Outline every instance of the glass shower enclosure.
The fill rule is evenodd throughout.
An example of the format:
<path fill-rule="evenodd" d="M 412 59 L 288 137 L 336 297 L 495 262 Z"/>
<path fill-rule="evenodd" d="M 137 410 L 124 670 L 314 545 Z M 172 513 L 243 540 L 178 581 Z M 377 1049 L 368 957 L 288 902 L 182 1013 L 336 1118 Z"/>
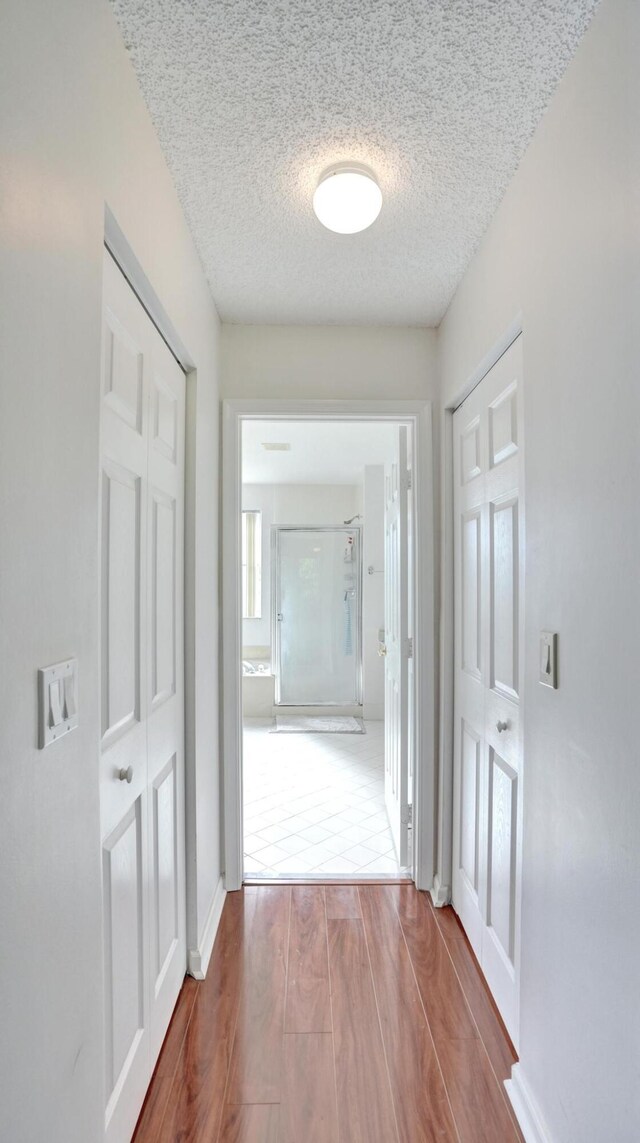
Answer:
<path fill-rule="evenodd" d="M 275 677 L 275 703 L 284 706 L 309 706 L 356 705 L 361 703 L 361 545 L 359 528 L 277 528 L 272 533 L 273 670 Z"/>

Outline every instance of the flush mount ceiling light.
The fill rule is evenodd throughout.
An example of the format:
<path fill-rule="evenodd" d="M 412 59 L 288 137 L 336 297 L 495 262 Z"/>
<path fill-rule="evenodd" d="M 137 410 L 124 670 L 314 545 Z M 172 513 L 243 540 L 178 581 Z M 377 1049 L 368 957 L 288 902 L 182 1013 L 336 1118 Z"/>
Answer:
<path fill-rule="evenodd" d="M 382 194 L 373 172 L 363 165 L 351 162 L 331 165 L 322 175 L 313 197 L 313 207 L 318 220 L 327 228 L 340 234 L 353 234 L 368 228 L 378 217 L 382 204 Z"/>

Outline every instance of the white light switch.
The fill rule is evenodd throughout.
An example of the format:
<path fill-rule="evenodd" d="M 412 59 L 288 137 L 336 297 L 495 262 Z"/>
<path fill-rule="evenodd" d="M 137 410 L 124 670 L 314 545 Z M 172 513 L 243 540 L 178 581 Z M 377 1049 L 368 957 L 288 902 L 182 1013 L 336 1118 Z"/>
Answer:
<path fill-rule="evenodd" d="M 558 685 L 557 676 L 557 643 L 558 637 L 556 632 L 542 631 L 540 638 L 540 667 L 539 680 L 541 684 L 556 689 Z"/>
<path fill-rule="evenodd" d="M 38 671 L 39 737 L 38 745 L 42 749 L 78 726 L 77 700 L 77 659 L 69 659 Z"/>
<path fill-rule="evenodd" d="M 49 726 L 54 728 L 59 726 L 62 722 L 62 708 L 60 686 L 60 679 L 53 679 L 49 684 Z"/>

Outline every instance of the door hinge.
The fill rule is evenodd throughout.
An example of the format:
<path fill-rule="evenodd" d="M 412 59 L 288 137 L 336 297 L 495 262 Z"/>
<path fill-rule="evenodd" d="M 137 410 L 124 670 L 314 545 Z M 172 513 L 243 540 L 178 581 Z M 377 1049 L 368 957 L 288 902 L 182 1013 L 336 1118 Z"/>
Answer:
<path fill-rule="evenodd" d="M 413 809 L 412 805 L 405 806 L 401 816 L 401 820 L 403 825 L 412 826 L 413 822 Z"/>
<path fill-rule="evenodd" d="M 413 658 L 413 638 L 408 636 L 406 643 L 406 656 L 409 660 Z"/>
<path fill-rule="evenodd" d="M 408 491 L 412 489 L 412 470 L 406 470 L 404 474 L 403 481 L 404 490 Z"/>

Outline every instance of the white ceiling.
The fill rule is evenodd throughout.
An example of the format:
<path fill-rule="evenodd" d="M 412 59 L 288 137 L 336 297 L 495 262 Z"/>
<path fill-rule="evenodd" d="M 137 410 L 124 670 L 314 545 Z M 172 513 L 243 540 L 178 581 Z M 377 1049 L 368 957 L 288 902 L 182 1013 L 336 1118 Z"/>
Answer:
<path fill-rule="evenodd" d="M 245 484 L 362 484 L 364 465 L 383 464 L 391 459 L 398 430 L 396 425 L 385 423 L 323 422 L 277 421 L 244 421 L 242 431 L 242 479 Z M 264 442 L 290 443 L 290 452 L 266 451 L 262 446 Z"/>
<path fill-rule="evenodd" d="M 111 0 L 113 4 L 223 320 L 242 323 L 381 324 L 438 325 L 599 0 Z M 374 226 L 359 235 L 339 236 L 324 230 L 312 214 L 311 200 L 319 175 L 331 163 L 348 158 L 367 163 L 376 171 L 385 197 L 382 212 Z"/>

